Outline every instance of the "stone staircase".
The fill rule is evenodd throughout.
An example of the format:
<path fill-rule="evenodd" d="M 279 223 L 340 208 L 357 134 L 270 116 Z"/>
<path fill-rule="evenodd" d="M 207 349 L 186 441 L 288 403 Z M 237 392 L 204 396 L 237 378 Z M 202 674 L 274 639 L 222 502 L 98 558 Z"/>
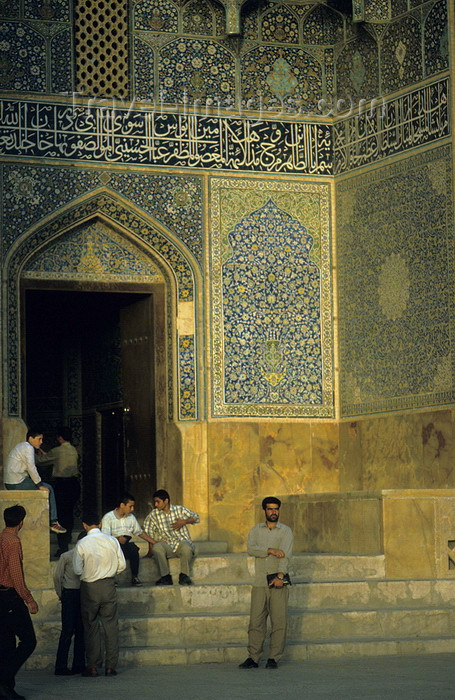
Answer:
<path fill-rule="evenodd" d="M 451 579 L 427 580 L 385 580 L 382 556 L 296 554 L 293 559 L 286 658 L 294 660 L 371 655 L 442 653 L 455 651 L 455 581 Z M 129 567 L 119 578 L 120 664 L 133 666 L 222 662 L 238 663 L 246 657 L 247 631 L 249 615 L 250 583 L 254 566 L 253 559 L 244 554 L 228 553 L 222 543 L 197 543 L 197 554 L 193 569 L 193 586 L 154 587 L 159 573 L 152 559 L 141 559 L 140 577 L 144 584 L 141 588 L 131 587 Z M 52 589 L 34 591 L 41 610 L 34 619 L 38 640 L 37 649 L 27 663 L 28 668 L 53 668 L 60 629 L 59 603 Z M 171 572 L 178 581 L 178 560 L 171 560 Z M 143 555 L 147 549 L 140 540 Z"/>

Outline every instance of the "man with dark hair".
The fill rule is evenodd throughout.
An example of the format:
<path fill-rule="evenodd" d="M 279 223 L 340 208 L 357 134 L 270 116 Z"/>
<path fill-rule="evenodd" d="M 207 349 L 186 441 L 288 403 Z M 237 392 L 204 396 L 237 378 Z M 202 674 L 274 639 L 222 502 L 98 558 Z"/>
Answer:
<path fill-rule="evenodd" d="M 51 449 L 46 453 L 40 449 L 40 454 L 35 458 L 38 465 L 52 465 L 52 480 L 57 506 L 59 520 L 66 532 L 57 535 L 58 543 L 58 549 L 54 555 L 59 556 L 68 550 L 74 524 L 74 509 L 80 495 L 80 486 L 78 476 L 78 454 L 76 448 L 71 444 L 72 436 L 70 428 L 66 426 L 59 426 L 56 431 L 56 438 L 57 446 Z"/>
<path fill-rule="evenodd" d="M 23 697 L 14 690 L 16 674 L 36 647 L 36 638 L 30 615 L 38 612 L 38 606 L 31 593 L 25 583 L 22 563 L 23 559 L 22 546 L 18 534 L 22 528 L 26 512 L 22 506 L 17 505 L 4 509 L 5 528 L 0 534 L 0 698 L 19 700 Z M 15 644 L 18 637 L 19 643 Z"/>
<path fill-rule="evenodd" d="M 74 572 L 73 563 L 73 553 L 70 549 L 62 554 L 54 570 L 53 578 L 55 591 L 61 603 L 61 620 L 62 626 L 57 651 L 54 671 L 55 675 L 71 675 L 84 672 L 85 666 L 85 648 L 80 596 L 80 577 Z M 71 671 L 68 667 L 68 657 L 73 636 L 74 640 L 72 666 Z M 78 541 L 87 535 L 84 529 L 78 536 Z"/>
<path fill-rule="evenodd" d="M 189 575 L 190 564 L 194 556 L 194 546 L 187 527 L 188 524 L 200 523 L 199 515 L 180 505 L 171 505 L 169 494 L 165 489 L 159 489 L 153 495 L 154 508 L 144 520 L 144 530 L 152 539 L 150 543 L 148 556 L 152 556 L 157 562 L 161 576 L 155 585 L 172 585 L 173 583 L 169 568 L 168 558 L 179 557 L 181 570 L 179 577 L 179 585 L 191 585 L 192 581 Z"/>
<path fill-rule="evenodd" d="M 126 568 L 126 562 L 117 539 L 101 532 L 99 515 L 93 512 L 83 515 L 83 526 L 88 534 L 76 544 L 73 561 L 74 572 L 81 577 L 81 606 L 86 650 L 87 666 L 82 675 L 86 677 L 94 677 L 98 675 L 98 667 L 103 665 L 100 622 L 104 632 L 105 662 L 105 676 L 117 676 L 116 668 L 118 660 L 118 624 L 117 593 L 115 585 L 115 576 Z"/>
<path fill-rule="evenodd" d="M 120 499 L 119 504 L 115 509 L 109 512 L 104 515 L 101 524 L 101 531 L 116 538 L 120 544 L 123 554 L 130 562 L 132 578 L 131 584 L 135 586 L 143 585 L 138 577 L 139 567 L 139 549 L 135 543 L 131 541 L 133 535 L 138 536 L 152 544 L 155 541 L 143 531 L 133 513 L 135 505 L 135 499 L 133 495 L 125 492 Z"/>
<path fill-rule="evenodd" d="M 271 626 L 269 656 L 265 668 L 275 669 L 284 651 L 286 633 L 289 575 L 288 577 L 289 564 L 292 553 L 293 535 L 289 527 L 278 522 L 281 502 L 277 497 L 265 497 L 262 502 L 266 522 L 255 525 L 250 531 L 248 536 L 247 553 L 255 558 L 255 577 L 251 593 L 250 619 L 248 633 L 248 657 L 239 667 L 243 669 L 258 668 L 267 630 L 267 617 L 270 617 Z"/>
<path fill-rule="evenodd" d="M 51 485 L 42 481 L 35 464 L 35 450 L 39 450 L 43 441 L 43 435 L 41 431 L 30 429 L 26 435 L 26 440 L 15 446 L 8 456 L 4 472 L 4 482 L 6 490 L 33 490 L 38 489 L 49 492 L 50 522 L 50 529 L 57 534 L 62 534 L 67 531 L 58 523 L 57 508 L 54 491 Z"/>

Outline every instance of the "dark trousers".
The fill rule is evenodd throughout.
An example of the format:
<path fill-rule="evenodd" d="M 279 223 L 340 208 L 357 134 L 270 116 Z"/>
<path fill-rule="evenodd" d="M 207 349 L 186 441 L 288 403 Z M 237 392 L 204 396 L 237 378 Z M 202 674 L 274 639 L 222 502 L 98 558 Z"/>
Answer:
<path fill-rule="evenodd" d="M 84 635 L 81 608 L 80 590 L 76 589 L 67 589 L 63 588 L 61 600 L 62 603 L 61 614 L 62 627 L 56 657 L 55 670 L 60 671 L 67 669 L 68 657 L 72 639 L 74 634 L 74 640 L 72 672 L 82 672 L 85 667 L 85 652 Z"/>
<path fill-rule="evenodd" d="M 105 658 L 105 667 L 115 669 L 118 661 L 118 627 L 117 592 L 113 578 L 107 578 L 92 582 L 81 581 L 81 606 L 88 668 L 96 668 L 103 665 L 101 623 L 104 634 Z"/>
<path fill-rule="evenodd" d="M 74 524 L 74 509 L 80 495 L 80 485 L 77 477 L 71 477 L 67 478 L 59 477 L 53 478 L 53 485 L 57 507 L 58 517 L 59 522 L 67 531 L 66 533 L 57 535 L 58 544 L 61 551 L 67 551 L 71 536 Z"/>
<path fill-rule="evenodd" d="M 0 588 L 0 683 L 14 689 L 16 674 L 34 650 L 36 646 L 36 637 L 28 608 L 23 600 L 13 588 Z"/>
<path fill-rule="evenodd" d="M 132 577 L 137 577 L 139 570 L 139 549 L 136 544 L 129 540 L 128 542 L 120 545 L 125 558 L 130 561 L 130 565 Z"/>

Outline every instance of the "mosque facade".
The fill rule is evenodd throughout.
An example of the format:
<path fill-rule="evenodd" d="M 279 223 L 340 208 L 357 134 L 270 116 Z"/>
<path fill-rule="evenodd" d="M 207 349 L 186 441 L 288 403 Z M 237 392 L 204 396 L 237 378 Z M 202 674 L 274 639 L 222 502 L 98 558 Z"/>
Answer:
<path fill-rule="evenodd" d="M 258 497 L 271 494 L 301 496 L 389 490 L 455 489 L 454 402 L 455 370 L 454 330 L 453 75 L 455 20 L 452 0 L 334 0 L 329 2 L 264 0 L 143 0 L 105 3 L 100 0 L 15 0 L 0 3 L 0 147 L 2 250 L 2 434 L 4 455 L 27 425 L 41 425 L 47 435 L 60 422 L 71 426 L 80 453 L 84 497 L 107 509 L 123 484 L 135 494 L 143 514 L 154 488 L 164 488 L 202 515 L 201 537 L 228 541 L 231 549 L 243 549 Z"/>

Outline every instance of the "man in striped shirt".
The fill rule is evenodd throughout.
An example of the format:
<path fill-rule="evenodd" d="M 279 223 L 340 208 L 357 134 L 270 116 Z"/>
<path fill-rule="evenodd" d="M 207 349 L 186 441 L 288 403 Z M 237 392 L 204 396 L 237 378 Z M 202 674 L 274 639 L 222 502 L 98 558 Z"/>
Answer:
<path fill-rule="evenodd" d="M 169 569 L 168 558 L 180 557 L 180 566 L 179 585 L 191 585 L 192 581 L 189 575 L 190 564 L 194 556 L 194 546 L 189 533 L 187 525 L 199 523 L 200 519 L 198 514 L 181 505 L 171 505 L 169 493 L 161 488 L 153 494 L 154 508 L 145 519 L 143 529 L 150 537 L 154 539 L 154 543 L 149 543 L 149 556 L 154 558 L 158 565 L 161 576 L 155 585 L 172 585 L 173 581 Z"/>

